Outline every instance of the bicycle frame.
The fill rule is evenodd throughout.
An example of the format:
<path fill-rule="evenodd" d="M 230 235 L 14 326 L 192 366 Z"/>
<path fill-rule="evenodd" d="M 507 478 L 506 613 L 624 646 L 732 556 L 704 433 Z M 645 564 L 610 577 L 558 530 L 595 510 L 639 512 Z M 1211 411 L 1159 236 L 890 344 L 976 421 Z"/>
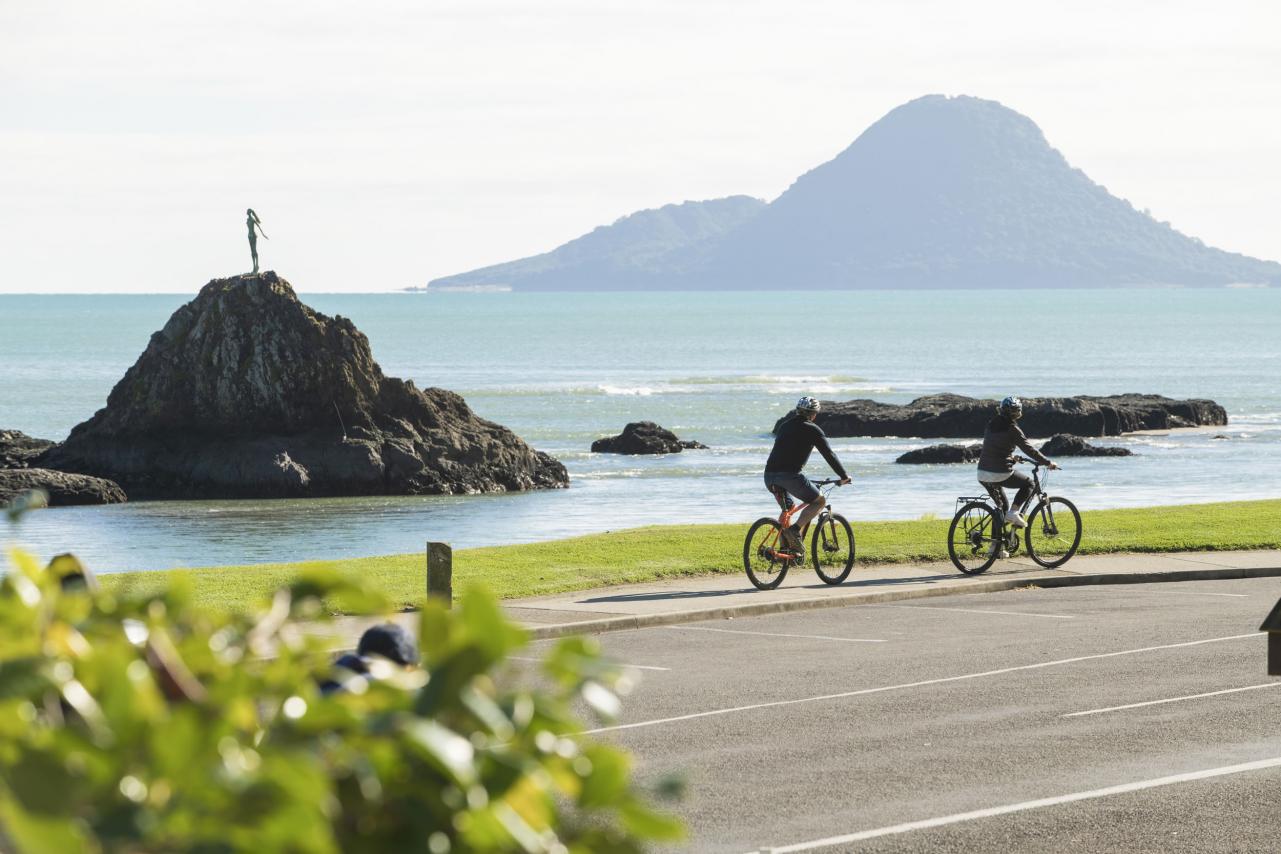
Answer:
<path fill-rule="evenodd" d="M 762 541 L 761 546 L 766 549 L 773 548 L 781 539 L 782 530 L 790 527 L 792 518 L 803 511 L 812 502 L 797 504 L 790 507 L 783 507 L 780 499 L 781 512 L 778 520 L 780 528 L 772 532 Z M 814 483 L 824 497 L 828 497 L 839 481 L 834 480 L 825 480 Z M 777 555 L 792 558 L 803 557 L 803 541 L 809 530 L 809 525 L 801 532 L 802 546 L 802 555 L 797 555 L 790 550 L 774 549 Z M 833 512 L 829 501 L 813 522 L 821 524 L 827 514 Z M 791 499 L 789 495 L 786 500 L 790 503 Z"/>

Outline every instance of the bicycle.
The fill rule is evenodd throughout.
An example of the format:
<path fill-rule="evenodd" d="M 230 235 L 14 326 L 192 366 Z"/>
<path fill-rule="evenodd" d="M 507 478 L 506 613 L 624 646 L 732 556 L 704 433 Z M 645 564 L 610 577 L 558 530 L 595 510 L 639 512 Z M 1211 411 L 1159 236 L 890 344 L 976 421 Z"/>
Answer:
<path fill-rule="evenodd" d="M 1018 552 L 1020 545 L 1018 529 L 1005 523 L 1004 512 L 989 495 L 957 497 L 958 508 L 951 522 L 948 534 L 948 552 L 953 563 L 963 574 L 976 575 L 985 572 L 1000 556 L 1002 549 L 1012 556 Z M 1048 469 L 1042 478 L 1042 465 L 1036 464 L 1033 469 L 1033 496 L 1039 500 L 1027 518 L 1023 539 L 1029 556 L 1039 565 L 1048 568 L 1057 568 L 1066 563 L 1078 550 L 1082 533 L 1080 514 L 1074 504 L 1066 498 L 1048 495 Z M 1029 463 L 1033 461 L 1016 456 L 1015 463 Z"/>
<path fill-rule="evenodd" d="M 829 502 L 807 529 L 801 532 L 802 547 L 799 552 L 787 546 L 782 539 L 782 531 L 791 524 L 791 519 L 807 505 L 793 505 L 792 498 L 778 489 L 775 493 L 782 511 L 778 519 L 764 517 L 757 520 L 750 527 L 745 541 L 743 557 L 746 574 L 755 587 L 764 590 L 776 588 L 782 581 L 791 567 L 803 565 L 805 558 L 803 545 L 806 535 L 813 530 L 810 546 L 810 554 L 816 573 L 823 582 L 829 585 L 839 585 L 849 576 L 855 557 L 855 541 L 853 531 L 847 519 L 833 510 Z M 830 479 L 813 482 L 827 495 L 840 484 L 839 480 Z"/>

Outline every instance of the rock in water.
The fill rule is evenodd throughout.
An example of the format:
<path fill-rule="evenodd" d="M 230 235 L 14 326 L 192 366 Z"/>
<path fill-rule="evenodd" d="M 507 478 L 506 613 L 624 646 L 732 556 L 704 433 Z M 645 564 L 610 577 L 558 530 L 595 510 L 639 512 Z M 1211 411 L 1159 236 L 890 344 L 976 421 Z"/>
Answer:
<path fill-rule="evenodd" d="M 1041 452 L 1051 458 L 1063 456 L 1128 456 L 1134 454 L 1129 448 L 1110 446 L 1097 446 L 1089 443 L 1081 437 L 1067 434 L 1055 434 L 1040 447 Z"/>
<path fill-rule="evenodd" d="M 26 468 L 30 461 L 54 445 L 52 441 L 34 438 L 15 430 L 0 430 L 0 469 L 21 468 Z"/>
<path fill-rule="evenodd" d="M 596 440 L 591 445 L 591 452 L 635 455 L 677 453 L 685 449 L 706 449 L 706 446 L 694 441 L 679 439 L 675 434 L 653 422 L 644 421 L 627 424 L 620 435 Z"/>
<path fill-rule="evenodd" d="M 383 494 L 466 494 L 563 487 L 569 483 L 565 467 L 547 454 L 533 450 L 508 429 L 476 416 L 458 394 L 435 388 L 420 390 L 411 382 L 384 376 L 372 355 L 368 341 L 349 319 L 321 315 L 300 302 L 288 282 L 273 273 L 211 280 L 193 301 L 178 309 L 110 394 L 106 407 L 75 428 L 66 442 L 44 453 L 38 464 L 117 480 L 132 498 L 292 497 Z"/>
<path fill-rule="evenodd" d="M 1113 436 L 1144 429 L 1170 429 L 1208 425 L 1218 426 L 1228 424 L 1225 408 L 1208 399 L 1176 400 L 1157 395 L 1126 394 L 1103 397 L 1084 396 L 1047 398 L 1024 398 L 1024 415 L 1019 424 L 1028 436 L 1046 436 L 1061 433 L 1084 436 Z M 906 405 L 887 404 L 865 399 L 824 403 L 816 421 L 830 437 L 866 436 L 939 438 L 980 436 L 996 410 L 996 400 L 981 400 L 953 394 L 938 394 L 919 398 Z"/>
<path fill-rule="evenodd" d="M 976 462 L 979 458 L 982 448 L 981 444 L 962 445 L 948 444 L 940 444 L 912 450 L 901 455 L 894 462 L 901 464 L 943 464 Z"/>
<path fill-rule="evenodd" d="M 48 494 L 50 506 L 94 505 L 101 504 L 122 503 L 127 500 L 124 492 L 117 484 L 105 479 L 38 468 L 0 469 L 0 505 L 6 504 L 21 494 L 36 489 L 41 489 Z"/>

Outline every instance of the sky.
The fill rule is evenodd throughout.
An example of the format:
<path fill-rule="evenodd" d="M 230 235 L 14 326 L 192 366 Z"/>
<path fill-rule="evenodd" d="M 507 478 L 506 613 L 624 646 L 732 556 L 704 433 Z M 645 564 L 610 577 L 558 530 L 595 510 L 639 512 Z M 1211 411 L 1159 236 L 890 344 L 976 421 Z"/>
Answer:
<path fill-rule="evenodd" d="M 302 291 L 387 291 L 542 251 L 639 209 L 742 193 L 773 200 L 799 175 L 842 151 L 861 131 L 897 105 L 929 92 L 993 98 L 1031 117 L 1067 159 L 1109 190 L 1212 246 L 1281 260 L 1281 4 L 1274 0 L 1050 2 L 820 2 L 547 0 L 543 2 L 392 0 L 357 2 L 0 0 L 0 292 L 189 292 L 210 279 L 249 270 L 244 209 L 255 208 L 270 239 L 258 241 L 264 269 L 275 269 Z"/>

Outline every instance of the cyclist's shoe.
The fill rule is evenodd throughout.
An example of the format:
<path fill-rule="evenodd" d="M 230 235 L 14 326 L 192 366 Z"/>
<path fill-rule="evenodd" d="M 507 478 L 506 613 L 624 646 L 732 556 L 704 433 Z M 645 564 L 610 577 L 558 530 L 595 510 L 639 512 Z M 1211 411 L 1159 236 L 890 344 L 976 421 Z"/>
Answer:
<path fill-rule="evenodd" d="M 797 553 L 803 553 L 803 545 L 799 528 L 797 525 L 793 525 L 783 530 L 783 539 L 786 546 Z"/>
<path fill-rule="evenodd" d="M 1006 522 L 1015 528 L 1021 529 L 1026 527 L 1026 522 L 1022 515 L 1017 510 L 1010 510 L 1006 512 L 1004 517 Z"/>
<path fill-rule="evenodd" d="M 1001 560 L 1008 559 L 1010 555 L 1008 551 L 1004 548 L 1002 548 L 1000 541 L 994 541 L 989 551 L 989 555 Z"/>

